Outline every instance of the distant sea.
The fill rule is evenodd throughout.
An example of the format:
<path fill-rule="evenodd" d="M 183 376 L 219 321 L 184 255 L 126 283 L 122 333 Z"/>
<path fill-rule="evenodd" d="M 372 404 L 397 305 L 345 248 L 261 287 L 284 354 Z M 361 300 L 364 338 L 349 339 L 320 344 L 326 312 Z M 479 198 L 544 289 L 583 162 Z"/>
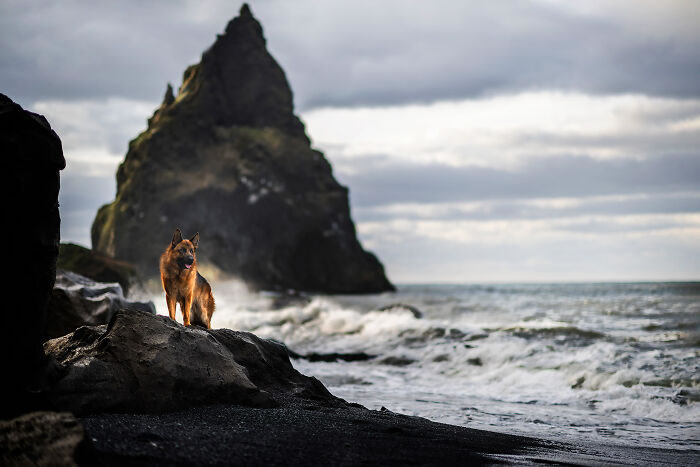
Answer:
<path fill-rule="evenodd" d="M 364 296 L 312 296 L 309 303 L 292 304 L 273 310 L 274 295 L 249 293 L 234 281 L 213 284 L 218 307 L 211 326 L 250 331 L 282 342 L 299 354 L 364 353 L 373 358 L 363 361 L 310 362 L 302 359 L 292 362 L 302 373 L 318 377 L 335 395 L 377 410 L 383 406 L 395 412 L 425 417 L 434 421 L 501 432 L 559 439 L 600 441 L 683 449 L 700 449 L 700 283 L 612 283 L 460 285 L 403 285 L 395 293 Z M 163 296 L 156 296 L 158 313 L 166 314 Z M 380 312 L 380 308 L 399 303 L 415 307 L 414 311 L 400 305 Z"/>

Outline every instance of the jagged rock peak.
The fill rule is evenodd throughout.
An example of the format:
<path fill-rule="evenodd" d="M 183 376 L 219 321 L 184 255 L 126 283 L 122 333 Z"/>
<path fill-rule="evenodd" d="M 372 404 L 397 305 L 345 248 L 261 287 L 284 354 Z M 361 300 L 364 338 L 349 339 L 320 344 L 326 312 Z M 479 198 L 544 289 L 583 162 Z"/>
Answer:
<path fill-rule="evenodd" d="M 265 47 L 266 43 L 261 25 L 253 15 L 248 5 L 244 4 L 240 10 L 239 16 L 235 17 L 228 23 L 223 37 L 233 38 L 239 40 L 242 38 L 246 38 L 246 40 L 251 40 L 260 46 Z"/>
<path fill-rule="evenodd" d="M 173 90 L 172 85 L 168 82 L 166 92 L 163 99 L 162 106 L 167 106 L 171 105 L 174 101 L 175 99 Z"/>
<path fill-rule="evenodd" d="M 220 34 L 210 48 L 203 53 L 200 63 L 189 67 L 183 77 L 183 83 L 174 106 L 168 109 L 188 114 L 191 120 L 200 122 L 204 125 L 225 126 L 272 127 L 280 129 L 286 133 L 307 140 L 303 125 L 293 112 L 293 96 L 284 71 L 266 49 L 266 43 L 261 25 L 252 15 L 248 6 L 243 6 L 240 15 L 229 22 L 224 34 Z M 152 119 L 153 124 L 159 123 L 158 119 Z"/>
<path fill-rule="evenodd" d="M 149 127 L 152 127 L 159 122 L 162 117 L 163 113 L 174 103 L 175 99 L 172 86 L 168 82 L 164 97 L 160 107 L 155 111 L 152 117 L 148 119 L 148 123 Z"/>

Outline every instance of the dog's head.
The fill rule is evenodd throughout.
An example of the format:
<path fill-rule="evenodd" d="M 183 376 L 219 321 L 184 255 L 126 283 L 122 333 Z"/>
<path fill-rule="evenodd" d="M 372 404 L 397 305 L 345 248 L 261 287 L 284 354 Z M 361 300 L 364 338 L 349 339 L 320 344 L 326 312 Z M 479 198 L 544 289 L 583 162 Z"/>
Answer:
<path fill-rule="evenodd" d="M 174 233 L 170 247 L 173 253 L 173 258 L 181 269 L 190 269 L 196 260 L 196 251 L 199 239 L 199 233 L 196 233 L 190 240 L 184 239 L 184 241 L 180 230 L 176 229 Z"/>

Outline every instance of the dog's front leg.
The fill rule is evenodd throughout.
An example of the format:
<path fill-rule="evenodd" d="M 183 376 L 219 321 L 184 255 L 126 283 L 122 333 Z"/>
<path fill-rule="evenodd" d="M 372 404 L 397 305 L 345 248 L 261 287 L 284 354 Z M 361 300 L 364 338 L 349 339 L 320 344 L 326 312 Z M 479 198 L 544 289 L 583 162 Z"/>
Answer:
<path fill-rule="evenodd" d="M 176 319 L 176 299 L 172 296 L 166 293 L 166 302 L 168 309 L 170 318 L 175 321 Z"/>
<path fill-rule="evenodd" d="M 184 326 L 190 326 L 190 313 L 191 307 L 193 300 L 193 294 L 190 294 L 185 298 L 183 310 L 183 322 Z"/>

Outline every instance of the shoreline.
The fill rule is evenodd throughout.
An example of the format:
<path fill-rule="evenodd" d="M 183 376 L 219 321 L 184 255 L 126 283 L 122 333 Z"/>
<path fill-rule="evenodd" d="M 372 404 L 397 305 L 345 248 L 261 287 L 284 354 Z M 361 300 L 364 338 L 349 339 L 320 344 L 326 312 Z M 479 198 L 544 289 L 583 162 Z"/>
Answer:
<path fill-rule="evenodd" d="M 46 392 L 48 405 L 73 414 L 64 413 L 67 422 L 55 429 L 35 417 L 24 425 L 11 422 L 6 428 L 8 433 L 6 454 L 49 455 L 53 447 L 64 444 L 60 434 L 67 428 L 80 443 L 72 458 L 79 465 L 401 465 L 527 464 L 548 463 L 575 465 L 625 464 L 640 465 L 700 465 L 700 451 L 644 447 L 586 441 L 556 440 L 494 432 L 434 422 L 420 417 L 404 415 L 387 410 L 371 410 L 333 395 L 318 379 L 302 374 L 291 363 L 286 345 L 245 332 L 222 329 L 208 330 L 183 326 L 165 317 L 138 310 L 122 309 L 113 316 L 108 325 L 79 328 L 71 334 L 46 342 L 44 351 L 57 365 Z M 58 439 L 41 452 L 36 443 L 45 439 Z M 8 464 L 21 464 L 20 459 L 8 457 Z M 50 411 L 48 417 L 62 416 Z"/>
<path fill-rule="evenodd" d="M 111 414 L 92 415 L 81 418 L 95 461 L 103 465 L 166 465 L 189 464 L 283 465 L 402 465 L 531 464 L 550 463 L 574 465 L 625 464 L 664 465 L 696 465 L 700 463 L 700 450 L 680 450 L 608 444 L 561 442 L 475 429 L 433 422 L 423 418 L 397 414 L 388 410 L 374 412 L 354 403 L 341 407 L 291 398 L 281 406 L 274 408 L 252 408 L 226 404 L 192 408 L 181 411 L 155 415 Z"/>

